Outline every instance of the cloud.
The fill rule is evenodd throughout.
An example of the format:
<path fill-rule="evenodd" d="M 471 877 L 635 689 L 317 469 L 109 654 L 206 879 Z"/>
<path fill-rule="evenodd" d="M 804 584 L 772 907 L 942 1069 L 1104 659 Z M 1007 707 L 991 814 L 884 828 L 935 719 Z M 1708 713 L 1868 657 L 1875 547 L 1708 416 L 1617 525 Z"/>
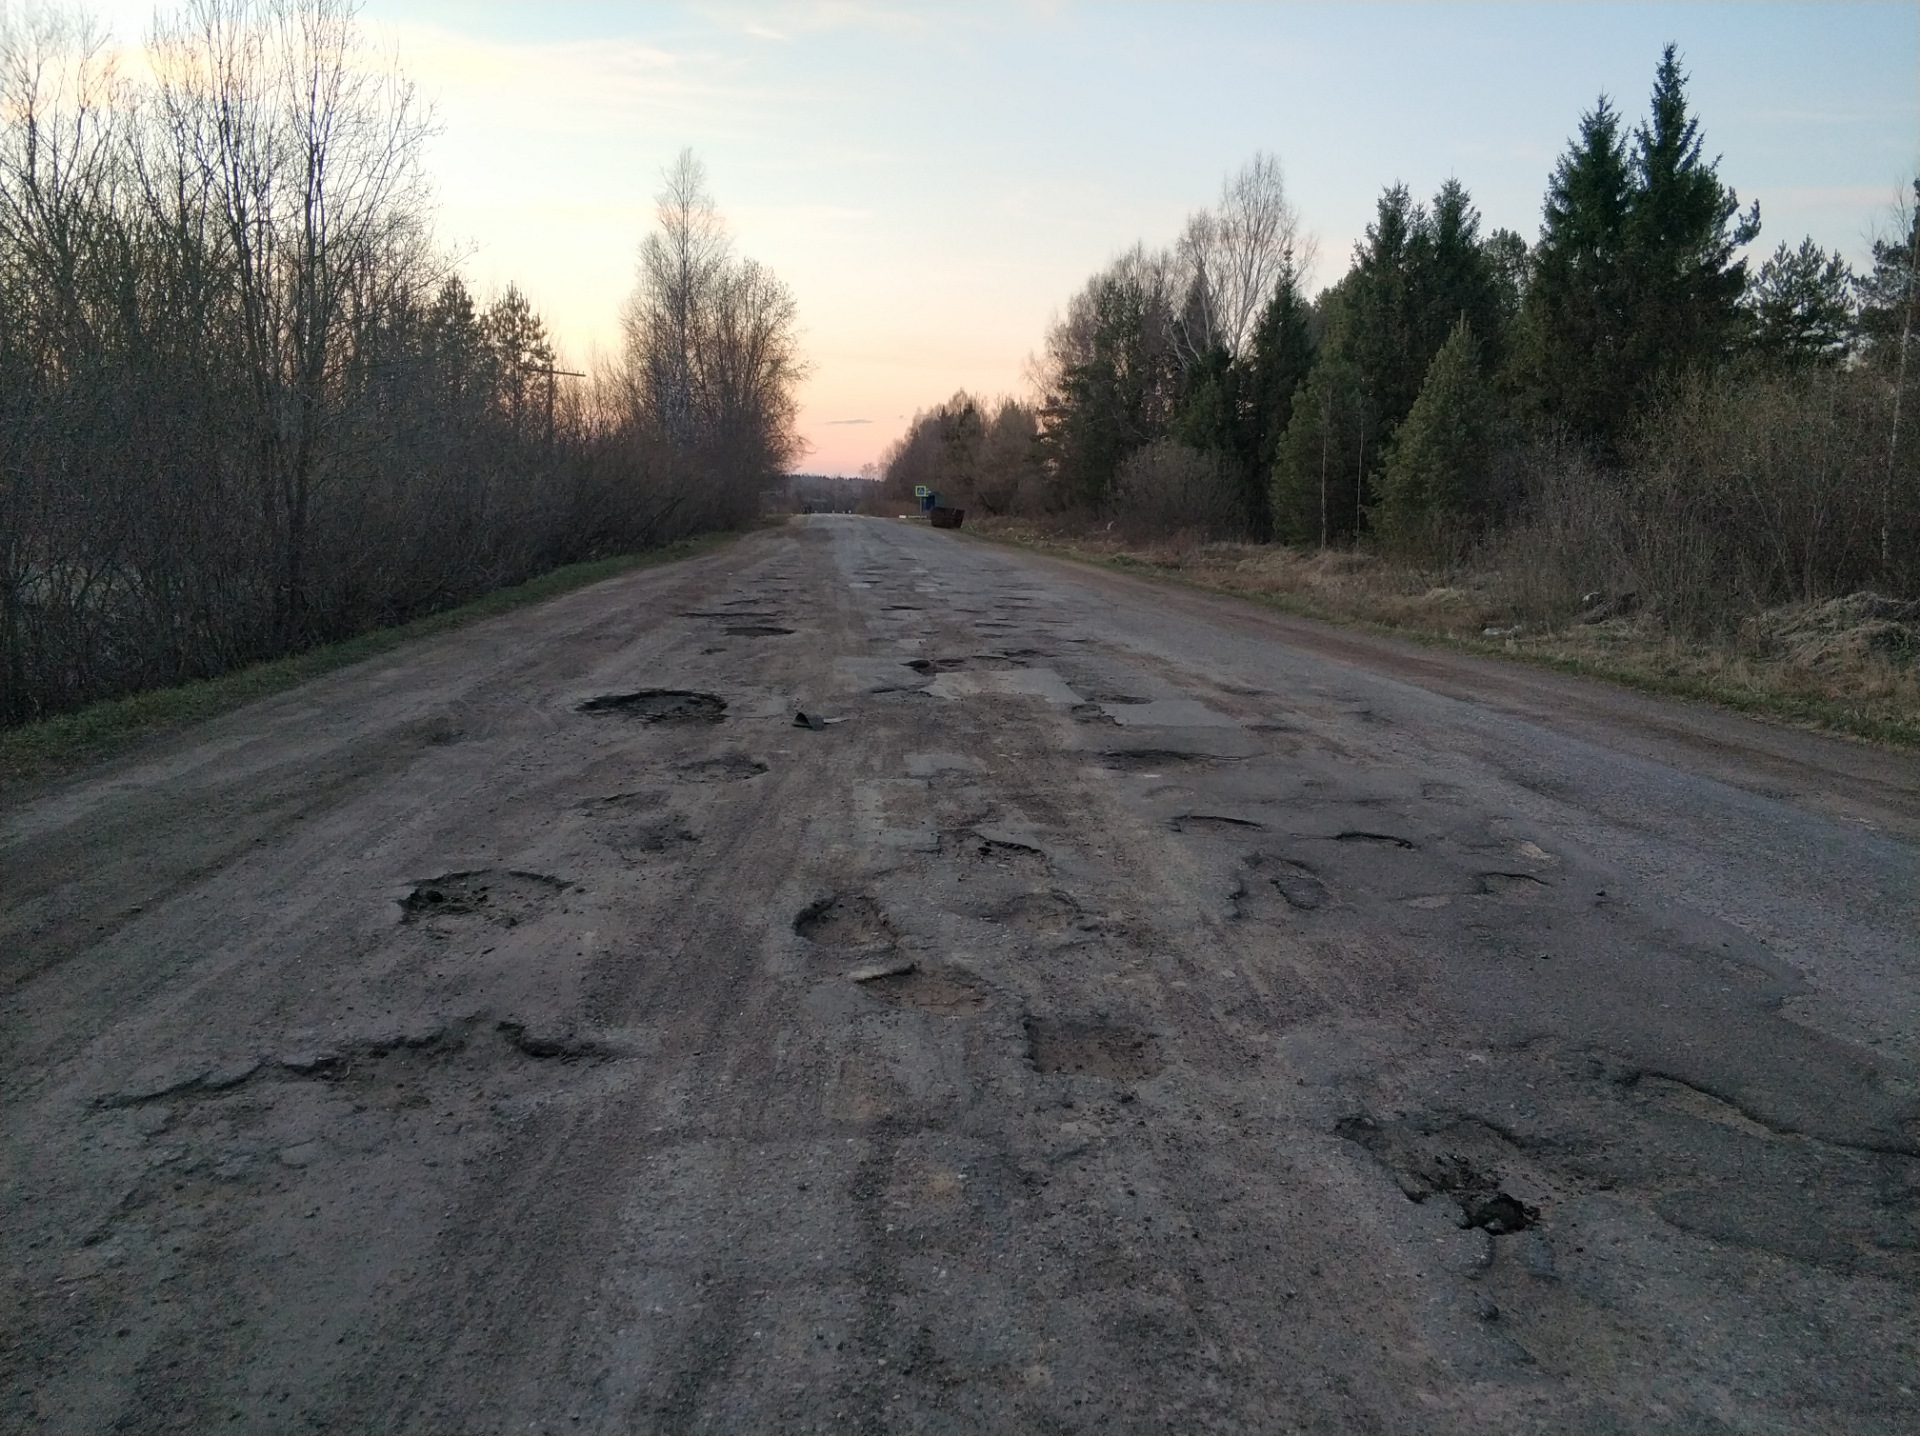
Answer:
<path fill-rule="evenodd" d="M 866 418 L 848 419 L 823 421 L 824 426 L 868 425 L 873 424 L 873 420 Z"/>

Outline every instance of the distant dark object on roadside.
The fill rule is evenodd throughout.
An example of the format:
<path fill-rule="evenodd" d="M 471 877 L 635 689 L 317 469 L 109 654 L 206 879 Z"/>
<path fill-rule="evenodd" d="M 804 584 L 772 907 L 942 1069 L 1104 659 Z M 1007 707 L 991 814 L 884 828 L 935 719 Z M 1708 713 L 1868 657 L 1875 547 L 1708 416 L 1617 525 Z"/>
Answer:
<path fill-rule="evenodd" d="M 946 529 L 957 529 L 961 527 L 965 516 L 965 510 L 943 506 L 935 506 L 928 512 L 932 527 Z"/>

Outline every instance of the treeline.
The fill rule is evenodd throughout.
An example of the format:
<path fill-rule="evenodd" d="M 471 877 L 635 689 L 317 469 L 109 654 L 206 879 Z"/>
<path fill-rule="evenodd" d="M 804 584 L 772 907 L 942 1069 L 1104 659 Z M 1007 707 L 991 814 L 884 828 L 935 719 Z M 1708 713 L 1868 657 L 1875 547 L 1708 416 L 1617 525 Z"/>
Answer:
<path fill-rule="evenodd" d="M 442 608 L 567 562 L 629 550 L 749 517 L 795 453 L 792 389 L 798 373 L 792 298 L 766 271 L 735 257 L 690 155 L 672 173 L 625 317 L 626 351 L 593 377 L 565 371 L 539 317 L 515 288 L 480 304 L 434 244 L 420 159 L 427 118 L 409 85 L 366 50 L 345 0 L 201 0 L 158 22 L 148 42 L 149 81 L 119 76 L 103 39 L 69 14 L 0 8 L 0 722 L 16 723 L 140 688 L 191 679 Z"/>
<path fill-rule="evenodd" d="M 896 491 L 924 481 L 988 511 L 1080 515 L 1143 537 L 1176 531 L 1308 545 L 1365 543 L 1421 562 L 1498 561 L 1522 552 L 1566 605 L 1590 591 L 1637 592 L 1676 625 L 1712 628 L 1755 606 L 1872 588 L 1920 594 L 1920 501 L 1908 376 L 1916 303 L 1917 203 L 1861 276 L 1810 241 L 1780 246 L 1754 271 L 1740 253 L 1759 236 L 1758 205 L 1743 211 L 1705 151 L 1673 47 L 1660 60 L 1648 115 L 1631 129 L 1603 96 L 1550 176 L 1538 240 L 1484 228 L 1467 188 L 1451 179 L 1424 203 L 1402 184 L 1386 188 L 1344 279 L 1310 301 L 1301 286 L 1309 258 L 1276 161 L 1256 157 L 1168 250 L 1134 248 L 1085 284 L 1047 337 L 1035 402 L 987 404 L 964 394 L 916 419 L 887 466 Z"/>

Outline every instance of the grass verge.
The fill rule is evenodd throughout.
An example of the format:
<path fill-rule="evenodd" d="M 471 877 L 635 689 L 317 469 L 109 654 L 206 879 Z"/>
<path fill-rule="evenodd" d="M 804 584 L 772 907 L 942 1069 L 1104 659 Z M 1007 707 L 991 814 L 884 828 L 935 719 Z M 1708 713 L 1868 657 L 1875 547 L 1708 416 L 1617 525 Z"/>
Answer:
<path fill-rule="evenodd" d="M 1180 543 L 1129 545 L 1104 535 L 1050 532 L 1018 520 L 990 520 L 969 529 L 986 539 L 1124 572 L 1241 597 L 1299 616 L 1466 653 L 1515 660 L 1660 696 L 1704 702 L 1760 719 L 1895 747 L 1920 748 L 1920 668 L 1867 654 L 1838 659 L 1828 653 L 1812 663 L 1733 640 L 1718 644 L 1679 640 L 1648 625 L 1625 620 L 1546 627 L 1533 625 L 1489 637 L 1483 630 L 1515 628 L 1496 575 L 1428 574 L 1353 553 L 1299 554 L 1276 546 Z"/>
<path fill-rule="evenodd" d="M 331 671 L 389 651 L 416 640 L 547 599 L 628 571 L 706 553 L 736 538 L 737 534 L 708 534 L 637 553 L 563 566 L 512 587 L 499 589 L 463 605 L 408 622 L 239 669 L 208 679 L 134 694 L 0 732 L 0 791 L 31 780 L 58 776 L 108 756 L 142 738 L 218 715 Z"/>

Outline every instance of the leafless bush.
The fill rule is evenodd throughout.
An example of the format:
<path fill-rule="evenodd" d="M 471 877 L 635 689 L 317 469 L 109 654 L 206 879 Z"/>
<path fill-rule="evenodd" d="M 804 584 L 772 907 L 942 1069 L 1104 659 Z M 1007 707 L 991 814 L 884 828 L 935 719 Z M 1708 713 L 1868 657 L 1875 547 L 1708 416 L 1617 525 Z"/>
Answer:
<path fill-rule="evenodd" d="M 1248 524 L 1243 485 L 1228 469 L 1221 455 L 1163 441 L 1137 451 L 1121 464 L 1108 499 L 1107 514 L 1120 530 L 1134 537 L 1191 533 L 1210 540 L 1244 537 Z"/>
<path fill-rule="evenodd" d="M 1920 475 L 1911 443 L 1893 453 L 1894 483 L 1886 485 L 1894 392 L 1886 376 L 1864 369 L 1693 380 L 1650 413 L 1620 469 L 1600 470 L 1574 453 L 1543 448 L 1532 455 L 1524 520 L 1489 546 L 1488 555 L 1504 573 L 1520 609 L 1547 620 L 1571 616 L 1589 594 L 1636 595 L 1639 606 L 1676 631 L 1700 635 L 1733 633 L 1747 616 L 1779 604 L 1819 602 L 1870 588 L 1905 597 L 1920 593 Z"/>

